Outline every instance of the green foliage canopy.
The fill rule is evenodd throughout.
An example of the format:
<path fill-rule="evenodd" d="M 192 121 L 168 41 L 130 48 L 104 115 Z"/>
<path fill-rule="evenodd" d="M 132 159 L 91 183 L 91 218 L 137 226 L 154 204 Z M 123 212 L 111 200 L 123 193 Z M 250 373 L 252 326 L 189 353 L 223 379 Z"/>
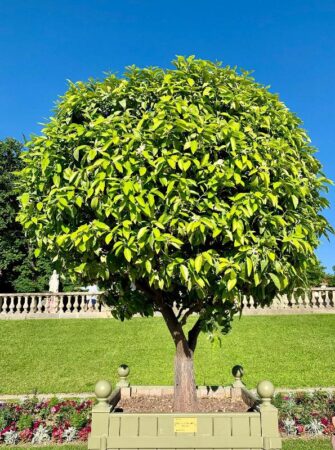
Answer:
<path fill-rule="evenodd" d="M 321 194 L 328 181 L 322 174 L 306 133 L 301 127 L 301 122 L 279 99 L 245 73 L 207 61 L 178 57 L 173 70 L 129 68 L 124 79 L 111 75 L 101 81 L 71 83 L 67 92 L 57 105 L 55 113 L 41 135 L 33 137 L 24 156 L 25 166 L 20 175 L 21 185 L 26 190 L 21 197 L 20 221 L 38 244 L 37 255 L 41 250 L 51 252 L 58 264 L 84 280 L 95 280 L 112 294 L 110 300 L 121 318 L 138 313 L 149 315 L 159 307 L 158 297 L 171 307 L 174 302 L 185 311 L 199 311 L 203 328 L 212 329 L 214 322 L 225 328 L 242 294 L 253 295 L 259 305 L 269 303 L 278 292 L 286 292 L 305 283 L 307 260 L 313 257 L 320 238 L 330 227 L 320 213 L 328 204 Z"/>

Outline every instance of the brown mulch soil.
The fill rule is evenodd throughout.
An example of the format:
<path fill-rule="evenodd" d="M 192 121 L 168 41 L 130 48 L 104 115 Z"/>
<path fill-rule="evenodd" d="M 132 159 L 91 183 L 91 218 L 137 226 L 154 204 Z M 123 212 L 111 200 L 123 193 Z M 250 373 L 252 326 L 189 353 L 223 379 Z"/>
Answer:
<path fill-rule="evenodd" d="M 131 413 L 169 413 L 173 412 L 173 398 L 169 396 L 157 397 L 159 396 L 138 396 L 140 397 L 125 398 L 120 400 L 116 407 L 116 411 Z M 198 412 L 210 413 L 211 412 L 246 412 L 250 408 L 242 401 L 236 401 L 232 402 L 230 399 L 224 398 L 205 397 L 205 398 L 198 398 Z"/>

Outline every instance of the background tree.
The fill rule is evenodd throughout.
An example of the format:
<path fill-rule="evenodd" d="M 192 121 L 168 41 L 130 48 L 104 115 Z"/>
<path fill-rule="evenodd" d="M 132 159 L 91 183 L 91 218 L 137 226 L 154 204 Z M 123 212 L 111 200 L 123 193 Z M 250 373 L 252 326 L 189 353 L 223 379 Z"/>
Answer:
<path fill-rule="evenodd" d="M 13 183 L 13 176 L 12 172 L 22 167 L 22 162 L 19 157 L 22 149 L 21 144 L 13 139 L 7 139 L 0 142 L 0 165 L 1 169 L 0 178 L 0 275 L 0 288 L 1 292 L 11 292 L 13 289 L 13 283 L 15 279 L 15 272 L 26 254 L 25 244 L 25 240 L 23 239 L 22 226 L 16 222 L 16 216 L 18 212 L 19 205 Z"/>
<path fill-rule="evenodd" d="M 326 284 L 330 287 L 335 287 L 335 266 L 332 266 L 333 273 L 331 274 L 326 274 L 325 279 Z"/>
<path fill-rule="evenodd" d="M 20 193 L 14 185 L 14 177 L 13 172 L 22 169 L 23 163 L 20 157 L 22 150 L 22 144 L 15 139 L 10 138 L 0 141 L 0 165 L 1 169 L 0 178 L 0 292 L 36 292 L 47 291 L 49 280 L 52 270 L 52 265 L 50 257 L 46 256 L 40 258 L 36 260 L 33 250 L 25 234 L 21 224 L 17 222 L 16 217 L 19 211 L 19 202 L 17 197 Z"/>
<path fill-rule="evenodd" d="M 53 254 L 59 265 L 87 282 L 95 279 L 110 292 L 109 300 L 119 318 L 130 318 L 135 312 L 146 316 L 160 310 L 175 344 L 175 411 L 188 411 L 196 409 L 196 394 L 193 367 L 193 356 L 200 331 L 227 332 L 234 314 L 241 309 L 241 295 L 253 295 L 257 305 L 269 304 L 277 293 L 289 291 L 306 283 L 307 260 L 313 259 L 319 237 L 330 228 L 320 212 L 328 203 L 320 194 L 327 183 L 300 121 L 277 97 L 246 74 L 211 62 L 179 57 L 173 70 L 130 68 L 122 80 L 112 75 L 101 81 L 71 84 L 41 136 L 34 136 L 24 157 L 25 167 L 21 173 L 21 185 L 26 191 L 21 197 L 20 221 L 37 242 L 37 254 L 42 250 Z M 184 328 L 191 313 L 197 313 L 196 320 Z"/>
<path fill-rule="evenodd" d="M 325 282 L 327 276 L 326 271 L 326 267 L 322 265 L 322 264 L 318 258 L 313 259 L 315 260 L 310 261 L 312 262 L 307 266 L 306 271 L 307 285 L 311 287 L 316 287 L 321 286 L 322 283 Z"/>

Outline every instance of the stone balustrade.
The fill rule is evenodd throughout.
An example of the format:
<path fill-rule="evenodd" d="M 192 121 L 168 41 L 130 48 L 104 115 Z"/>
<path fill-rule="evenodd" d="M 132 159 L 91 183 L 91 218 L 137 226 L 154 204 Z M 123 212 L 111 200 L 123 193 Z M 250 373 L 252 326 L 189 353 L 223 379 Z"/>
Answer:
<path fill-rule="evenodd" d="M 109 317 L 113 314 L 109 307 L 105 305 L 103 298 L 103 292 L 94 293 L 82 292 L 71 292 L 53 293 L 48 292 L 44 293 L 28 293 L 0 294 L 0 319 L 57 318 L 82 318 Z M 262 308 L 258 306 L 253 298 L 244 296 L 242 300 L 243 304 L 243 315 L 249 315 L 314 313 L 335 313 L 335 288 L 323 287 L 313 288 L 301 295 L 283 295 L 276 297 L 271 306 Z"/>
<path fill-rule="evenodd" d="M 92 293 L 82 292 L 42 293 L 28 293 L 0 294 L 0 318 L 10 319 L 11 318 L 17 319 L 22 318 L 58 318 L 93 317 L 105 317 L 110 316 L 110 310 L 103 304 L 103 292 Z"/>
<path fill-rule="evenodd" d="M 316 287 L 305 291 L 302 295 L 298 295 L 295 293 L 289 296 L 285 294 L 277 296 L 269 307 L 256 307 L 256 303 L 252 296 L 248 297 L 244 296 L 242 300 L 243 304 L 243 314 L 248 315 L 280 314 L 315 313 L 335 313 L 335 287 Z"/>

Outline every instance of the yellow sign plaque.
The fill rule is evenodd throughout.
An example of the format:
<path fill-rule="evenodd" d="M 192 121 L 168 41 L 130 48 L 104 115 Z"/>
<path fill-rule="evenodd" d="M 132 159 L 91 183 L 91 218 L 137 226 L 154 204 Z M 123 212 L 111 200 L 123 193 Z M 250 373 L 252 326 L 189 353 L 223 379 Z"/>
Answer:
<path fill-rule="evenodd" d="M 185 433 L 193 433 L 197 432 L 197 418 L 187 418 L 182 417 L 178 418 L 174 418 L 174 432 Z"/>

